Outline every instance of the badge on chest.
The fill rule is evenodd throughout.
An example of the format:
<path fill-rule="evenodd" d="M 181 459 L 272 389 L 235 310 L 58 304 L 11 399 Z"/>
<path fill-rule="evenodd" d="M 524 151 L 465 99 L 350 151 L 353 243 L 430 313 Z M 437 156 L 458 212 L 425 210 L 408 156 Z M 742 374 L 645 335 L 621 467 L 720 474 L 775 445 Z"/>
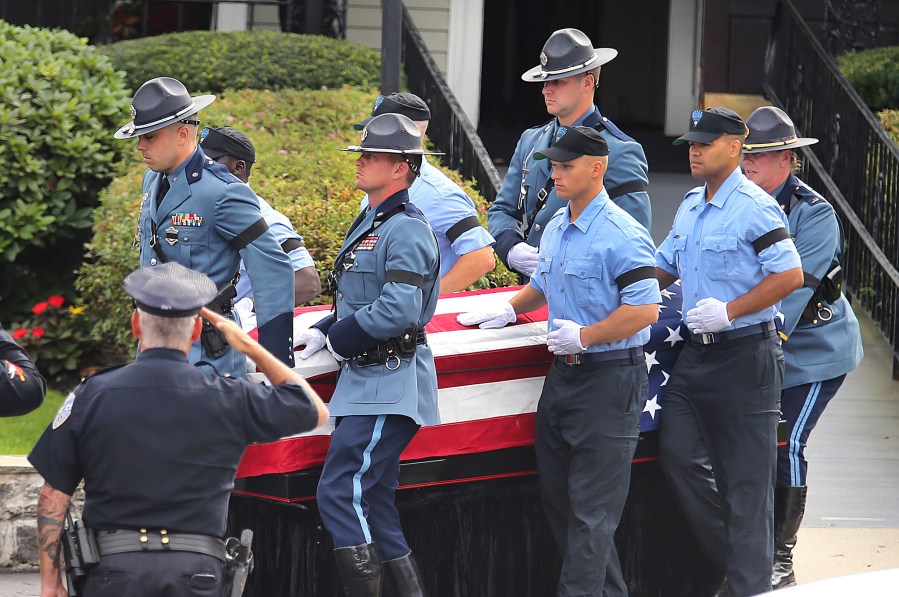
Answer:
<path fill-rule="evenodd" d="M 379 240 L 380 235 L 376 234 L 371 234 L 362 239 L 356 248 L 356 250 L 374 250 Z"/>

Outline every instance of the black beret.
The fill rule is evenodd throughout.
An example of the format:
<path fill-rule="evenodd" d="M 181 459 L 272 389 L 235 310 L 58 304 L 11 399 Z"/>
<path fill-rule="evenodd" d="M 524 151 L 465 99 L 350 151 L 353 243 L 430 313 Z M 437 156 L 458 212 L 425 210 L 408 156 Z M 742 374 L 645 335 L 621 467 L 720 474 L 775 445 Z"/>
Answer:
<path fill-rule="evenodd" d="M 534 153 L 534 159 L 548 159 L 560 162 L 566 162 L 585 155 L 596 156 L 609 156 L 609 150 L 606 140 L 593 128 L 584 126 L 568 127 L 563 126 L 558 129 L 551 147 Z"/>
<path fill-rule="evenodd" d="M 226 155 L 251 163 L 255 163 L 255 149 L 250 139 L 244 134 L 228 126 L 216 128 L 204 128 L 201 132 L 200 144 L 205 155 L 214 160 Z"/>
<path fill-rule="evenodd" d="M 691 115 L 690 131 L 676 139 L 673 143 L 679 145 L 687 142 L 708 143 L 725 134 L 739 135 L 745 138 L 749 131 L 741 117 L 735 111 L 725 108 L 719 108 L 715 107 L 704 110 L 694 110 Z"/>
<path fill-rule="evenodd" d="M 175 262 L 168 262 L 152 267 L 143 267 L 129 274 L 124 281 L 124 289 L 134 299 L 141 310 L 150 314 L 165 317 L 186 317 L 197 314 L 202 307 L 212 301 L 218 293 L 213 281 L 202 273 L 189 269 Z"/>

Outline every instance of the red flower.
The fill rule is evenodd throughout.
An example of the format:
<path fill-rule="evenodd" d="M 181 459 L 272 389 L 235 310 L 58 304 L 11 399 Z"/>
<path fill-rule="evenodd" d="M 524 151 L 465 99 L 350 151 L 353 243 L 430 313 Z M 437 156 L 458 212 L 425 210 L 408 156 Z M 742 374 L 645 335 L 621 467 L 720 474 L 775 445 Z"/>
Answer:
<path fill-rule="evenodd" d="M 31 330 L 32 335 L 36 337 L 37 338 L 44 336 L 45 332 L 44 328 L 36 327 Z"/>
<path fill-rule="evenodd" d="M 29 330 L 25 328 L 21 328 L 14 330 L 11 334 L 12 338 L 17 340 L 20 339 L 25 336 L 29 333 Z"/>
<path fill-rule="evenodd" d="M 46 302 L 41 302 L 36 304 L 32 309 L 32 313 L 35 314 L 40 314 L 44 312 L 47 308 L 48 306 L 48 302 L 44 301 Z"/>
<path fill-rule="evenodd" d="M 61 307 L 65 302 L 63 297 L 59 295 L 55 295 L 48 297 L 47 302 L 50 306 L 57 307 Z"/>

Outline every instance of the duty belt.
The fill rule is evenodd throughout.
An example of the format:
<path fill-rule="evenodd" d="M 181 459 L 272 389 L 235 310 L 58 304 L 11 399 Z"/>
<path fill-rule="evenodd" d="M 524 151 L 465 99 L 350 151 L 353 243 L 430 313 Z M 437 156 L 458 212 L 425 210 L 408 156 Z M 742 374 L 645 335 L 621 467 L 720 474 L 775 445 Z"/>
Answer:
<path fill-rule="evenodd" d="M 601 352 L 587 352 L 557 356 L 561 361 L 570 366 L 615 361 L 629 361 L 635 365 L 644 353 L 642 347 L 634 347 L 632 348 L 619 349 Z"/>
<path fill-rule="evenodd" d="M 399 368 L 401 361 L 401 357 L 410 357 L 415 354 L 417 345 L 422 345 L 427 343 L 426 331 L 422 328 L 413 326 L 407 329 L 399 336 L 387 340 L 351 359 L 360 367 L 366 367 L 384 364 L 392 371 Z"/>
<path fill-rule="evenodd" d="M 151 551 L 177 551 L 198 553 L 211 556 L 225 562 L 226 558 L 225 543 L 219 539 L 206 535 L 173 533 L 169 533 L 164 529 L 157 531 L 149 531 L 145 528 L 138 531 L 120 529 L 109 531 L 98 531 L 96 535 L 97 543 L 101 557 L 121 553 Z"/>
<path fill-rule="evenodd" d="M 774 336 L 776 332 L 776 328 L 773 321 L 751 325 L 733 330 L 714 333 L 704 333 L 696 334 L 690 333 L 689 337 L 691 341 L 699 344 L 706 345 L 725 343 L 736 339 L 747 338 L 755 336 L 762 337 L 767 337 Z"/>

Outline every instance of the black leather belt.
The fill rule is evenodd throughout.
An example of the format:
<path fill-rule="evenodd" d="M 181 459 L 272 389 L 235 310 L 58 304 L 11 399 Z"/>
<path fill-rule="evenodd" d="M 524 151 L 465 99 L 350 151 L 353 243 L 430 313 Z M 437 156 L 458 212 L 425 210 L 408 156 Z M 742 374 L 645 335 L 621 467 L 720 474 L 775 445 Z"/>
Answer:
<path fill-rule="evenodd" d="M 211 556 L 225 562 L 226 558 L 225 544 L 222 540 L 206 535 L 173 533 L 169 533 L 165 530 L 155 531 L 149 531 L 145 529 L 138 531 L 120 529 L 111 531 L 98 531 L 96 535 L 97 543 L 101 557 L 120 553 L 150 551 L 178 551 L 198 553 Z"/>
<path fill-rule="evenodd" d="M 358 367 L 366 367 L 385 364 L 389 370 L 395 370 L 399 368 L 402 357 L 410 357 L 415 354 L 417 345 L 427 344 L 427 337 L 424 328 L 410 327 L 399 336 L 387 340 L 381 343 L 352 359 Z"/>
<path fill-rule="evenodd" d="M 642 347 L 632 347 L 634 348 L 619 349 L 602 352 L 588 352 L 565 355 L 557 355 L 559 359 L 566 364 L 571 366 L 604 362 L 619 360 L 629 360 L 634 363 L 644 354 Z"/>
<path fill-rule="evenodd" d="M 756 336 L 763 337 L 769 337 L 775 335 L 776 331 L 776 327 L 773 321 L 755 324 L 732 330 L 714 333 L 706 333 L 696 334 L 690 333 L 689 337 L 692 342 L 704 345 L 718 344 L 738 339 Z"/>

